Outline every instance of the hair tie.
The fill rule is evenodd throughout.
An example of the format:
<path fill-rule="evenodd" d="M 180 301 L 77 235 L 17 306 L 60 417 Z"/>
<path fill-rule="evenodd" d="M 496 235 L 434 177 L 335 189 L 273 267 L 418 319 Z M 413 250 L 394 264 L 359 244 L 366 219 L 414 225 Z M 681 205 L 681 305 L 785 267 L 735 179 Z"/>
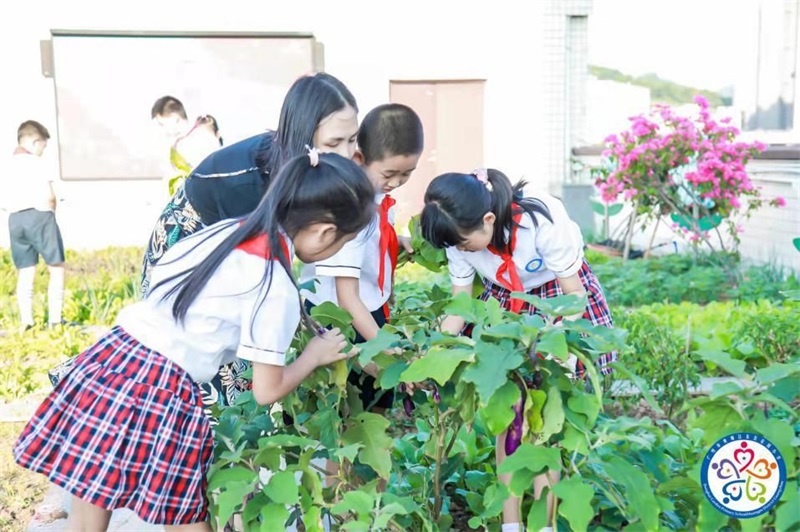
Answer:
<path fill-rule="evenodd" d="M 472 175 L 480 182 L 489 190 L 491 191 L 492 189 L 491 183 L 489 182 L 488 173 L 486 168 L 480 168 L 473 170 Z"/>
<path fill-rule="evenodd" d="M 308 155 L 310 159 L 310 163 L 312 167 L 317 167 L 320 159 L 319 154 L 320 153 L 316 148 L 312 148 L 307 145 L 305 146 L 308 151 Z"/>

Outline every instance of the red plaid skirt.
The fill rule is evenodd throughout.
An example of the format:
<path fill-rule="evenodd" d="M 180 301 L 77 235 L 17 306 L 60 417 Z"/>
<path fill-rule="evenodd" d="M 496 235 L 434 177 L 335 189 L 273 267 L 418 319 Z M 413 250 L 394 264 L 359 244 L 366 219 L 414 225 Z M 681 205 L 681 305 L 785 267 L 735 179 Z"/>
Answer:
<path fill-rule="evenodd" d="M 588 304 L 582 318 L 589 320 L 592 324 L 607 327 L 613 327 L 613 320 L 600 283 L 592 271 L 588 263 L 585 260 L 578 274 L 588 295 Z M 488 280 L 484 280 L 484 290 L 479 299 L 486 301 L 490 298 L 497 299 L 505 310 L 510 310 L 510 297 L 511 291 Z M 563 291 L 557 278 L 527 292 L 528 294 L 545 299 L 563 295 Z M 596 362 L 602 375 L 608 375 L 613 371 L 609 364 L 617 360 L 616 352 L 602 354 Z M 521 309 L 521 313 L 544 316 L 539 310 L 526 302 Z M 585 368 L 582 362 L 578 360 L 576 368 L 576 374 L 580 379 L 585 373 Z"/>
<path fill-rule="evenodd" d="M 199 390 L 188 374 L 181 368 L 160 354 L 145 347 L 119 327 L 115 327 L 92 347 L 80 355 L 73 368 L 43 402 L 23 431 L 13 450 L 16 462 L 21 466 L 47 476 L 49 480 L 79 498 L 105 509 L 129 508 L 147 523 L 170 525 L 189 524 L 208 520 L 208 503 L 206 497 L 206 474 L 211 464 L 213 439 L 209 421 L 203 410 Z"/>

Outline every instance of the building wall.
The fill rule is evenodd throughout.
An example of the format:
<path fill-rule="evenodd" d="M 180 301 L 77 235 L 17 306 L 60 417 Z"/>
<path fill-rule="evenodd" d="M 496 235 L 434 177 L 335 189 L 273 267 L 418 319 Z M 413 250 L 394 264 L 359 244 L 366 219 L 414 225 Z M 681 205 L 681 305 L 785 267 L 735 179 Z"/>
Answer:
<path fill-rule="evenodd" d="M 343 80 L 356 96 L 362 113 L 389 100 L 390 80 L 485 79 L 484 164 L 501 168 L 514 178 L 526 176 L 527 180 L 556 185 L 564 179 L 565 165 L 542 168 L 552 150 L 559 150 L 556 157 L 566 161 L 567 144 L 553 145 L 546 142 L 556 127 L 563 127 L 565 111 L 548 115 L 542 102 L 553 78 L 564 75 L 559 66 L 565 60 L 565 10 L 545 18 L 545 10 L 564 6 L 586 16 L 592 0 L 531 2 L 521 12 L 517 3 L 506 0 L 491 3 L 411 0 L 394 6 L 362 0 L 339 3 L 316 0 L 284 3 L 234 0 L 224 3 L 144 0 L 133 4 L 114 4 L 85 0 L 75 0 L 69 3 L 46 0 L 36 8 L 3 17 L 0 23 L 0 48 L 14 53 L 3 53 L 5 71 L 14 82 L 4 84 L 5 97 L 0 100 L 0 150 L 13 150 L 17 125 L 25 119 L 38 119 L 56 134 L 54 84 L 41 73 L 39 41 L 50 38 L 50 29 L 153 31 L 210 31 L 311 32 L 324 46 L 324 69 Z M 71 181 L 57 184 L 62 201 L 58 214 L 68 248 L 94 248 L 112 245 L 142 245 L 164 203 L 159 181 L 115 181 L 107 183 Z M 252 117 L 263 128 L 275 127 L 278 116 Z M 8 244 L 4 219 L 0 223 L 0 245 Z M 55 138 L 47 156 L 54 164 L 58 159 Z M 149 109 L 141 109 L 142 120 L 149 120 Z M 580 58 L 571 68 L 582 69 Z M 241 112 L 248 112 L 245 101 Z M 556 80 L 554 86 L 565 86 Z"/>

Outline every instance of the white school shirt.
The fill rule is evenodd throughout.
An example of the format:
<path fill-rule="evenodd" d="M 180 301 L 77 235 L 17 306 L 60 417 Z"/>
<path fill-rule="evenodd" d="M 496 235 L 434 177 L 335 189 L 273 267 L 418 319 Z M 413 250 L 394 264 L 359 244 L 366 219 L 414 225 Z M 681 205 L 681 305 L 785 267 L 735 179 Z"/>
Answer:
<path fill-rule="evenodd" d="M 338 253 L 326 260 L 306 265 L 301 270 L 301 283 L 316 279 L 316 294 L 305 290 L 301 294 L 315 305 L 328 301 L 338 304 L 335 282 L 337 277 L 347 277 L 359 279 L 359 295 L 366 308 L 371 312 L 380 309 L 388 300 L 392 291 L 392 268 L 389 252 L 380 258 L 380 213 L 376 213 L 374 221 L 361 231 L 356 238 L 345 244 Z M 383 292 L 378 283 L 380 260 L 384 261 L 384 272 Z M 390 207 L 388 215 L 389 223 L 394 224 L 394 210 Z M 386 194 L 378 194 L 374 199 L 379 206 Z"/>
<path fill-rule="evenodd" d="M 564 278 L 576 273 L 582 268 L 584 242 L 578 225 L 570 219 L 561 201 L 548 194 L 537 192 L 525 194 L 542 201 L 549 209 L 553 222 L 537 214 L 538 228 L 534 227 L 531 217 L 527 212 L 522 215 L 516 235 L 515 246 L 512 257 L 521 281 L 527 292 L 559 277 Z M 487 249 L 475 252 L 461 251 L 454 247 L 447 247 L 446 252 L 451 280 L 454 286 L 471 286 L 476 272 L 483 278 L 502 286 L 497 277 L 497 269 L 502 265 L 502 259 Z"/>
<path fill-rule="evenodd" d="M 51 165 L 40 157 L 28 152 L 24 153 L 15 153 L 9 158 L 3 171 L 4 175 L 0 177 L 2 184 L 0 188 L 0 206 L 10 213 L 17 212 L 28 209 L 35 209 L 41 211 L 53 211 L 50 204 L 51 194 L 51 185 L 54 180 L 55 174 Z"/>
<path fill-rule="evenodd" d="M 176 282 L 170 282 L 164 286 L 156 286 L 159 282 L 196 265 L 234 231 L 238 224 L 227 220 L 209 227 L 178 242 L 161 258 L 152 271 L 151 290 L 145 299 L 122 309 L 116 323 L 146 347 L 153 349 L 180 366 L 197 382 L 208 382 L 216 375 L 220 367 L 238 357 L 249 361 L 282 366 L 300 320 L 300 305 L 296 288 L 280 263 L 275 260 L 271 285 L 260 286 L 267 265 L 265 237 L 257 238 L 244 243 L 232 251 L 212 275 L 189 308 L 183 324 L 176 323 L 172 315 L 174 296 L 164 301 L 160 299 Z M 287 238 L 290 256 L 294 253 Z"/>

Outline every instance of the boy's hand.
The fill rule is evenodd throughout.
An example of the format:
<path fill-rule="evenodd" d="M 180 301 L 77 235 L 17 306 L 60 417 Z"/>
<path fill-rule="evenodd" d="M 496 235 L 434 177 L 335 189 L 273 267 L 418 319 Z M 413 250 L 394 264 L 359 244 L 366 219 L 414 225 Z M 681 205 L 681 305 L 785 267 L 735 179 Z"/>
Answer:
<path fill-rule="evenodd" d="M 405 251 L 410 255 L 411 255 L 408 259 L 409 261 L 413 261 L 413 257 L 414 251 L 412 244 L 411 238 L 407 236 L 398 235 L 398 241 Z"/>
<path fill-rule="evenodd" d="M 311 357 L 315 362 L 317 366 L 324 366 L 353 356 L 357 354 L 358 350 L 352 350 L 347 353 L 342 352 L 347 346 L 347 342 L 344 336 L 337 327 L 333 329 L 326 331 L 320 336 L 312 338 L 307 345 L 304 351 L 305 355 Z"/>

